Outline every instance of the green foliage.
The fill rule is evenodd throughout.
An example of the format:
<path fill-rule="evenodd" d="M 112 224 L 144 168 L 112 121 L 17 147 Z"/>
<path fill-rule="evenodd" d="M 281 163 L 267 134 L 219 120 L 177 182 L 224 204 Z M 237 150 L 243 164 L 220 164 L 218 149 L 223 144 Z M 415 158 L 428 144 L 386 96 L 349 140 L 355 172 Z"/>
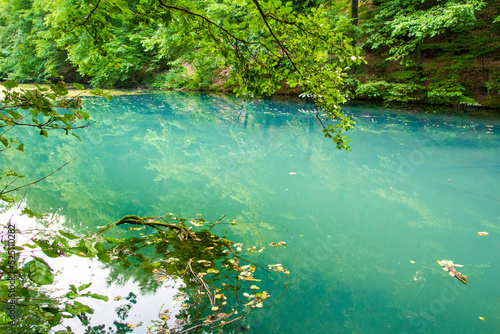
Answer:
<path fill-rule="evenodd" d="M 426 98 L 426 102 L 433 104 L 463 104 L 475 106 L 480 105 L 475 101 L 465 95 L 466 89 L 461 85 L 455 81 L 446 81 L 444 82 L 432 83 L 427 87 Z"/>
<path fill-rule="evenodd" d="M 366 9 L 361 20 L 360 30 L 362 45 L 370 55 L 371 63 L 368 68 L 362 70 L 358 68 L 349 74 L 369 86 L 361 87 L 358 93 L 363 97 L 370 95 L 382 98 L 387 101 L 417 102 L 448 105 L 453 104 L 479 104 L 495 107 L 498 100 L 496 93 L 490 89 L 492 77 L 498 70 L 498 65 L 492 60 L 497 58 L 500 47 L 498 36 L 498 24 L 494 21 L 500 9 L 496 3 L 471 0 L 449 1 L 443 0 L 427 2 L 411 0 L 397 0 L 395 1 L 378 1 Z M 385 81 L 389 86 L 385 87 L 378 81 Z"/>
<path fill-rule="evenodd" d="M 77 96 L 67 99 L 68 87 L 62 82 L 45 87 L 38 86 L 34 89 L 19 89 L 16 82 L 8 80 L 2 83 L 6 90 L 3 90 L 0 102 L 0 155 L 3 151 L 13 148 L 24 153 L 24 143 L 21 142 L 22 138 L 10 137 L 16 133 L 14 129 L 21 127 L 33 129 L 44 137 L 48 137 L 48 131 L 55 130 L 64 131 L 67 135 L 71 134 L 79 139 L 72 131 L 80 128 L 84 128 L 90 125 L 89 119 L 90 115 L 82 110 L 83 101 Z M 12 170 L 0 171 L 0 180 L 3 185 L 0 191 L 0 200 L 10 202 L 14 200 L 5 194 L 9 194 L 28 185 L 13 187 L 14 182 L 24 177 Z M 108 97 L 102 90 L 94 90 L 93 95 Z M 82 85 L 76 84 L 77 89 L 82 89 Z M 28 214 L 37 215 L 27 209 Z M 87 123 L 80 125 L 83 121 Z"/>
<path fill-rule="evenodd" d="M 26 265 L 25 269 L 29 279 L 35 283 L 39 285 L 43 285 L 52 284 L 54 276 L 53 277 L 52 270 L 46 262 L 42 259 L 38 257 L 33 256 L 31 261 Z"/>
<path fill-rule="evenodd" d="M 423 87 L 420 85 L 412 83 L 391 83 L 384 80 L 379 80 L 373 81 L 371 80 L 364 83 L 357 81 L 350 85 L 353 90 L 355 98 L 368 99 L 375 99 L 382 100 L 386 102 L 400 102 L 404 103 L 416 101 Z"/>
<path fill-rule="evenodd" d="M 59 72 L 61 74 L 66 74 L 72 70 L 71 66 L 66 62 L 66 52 L 56 46 L 55 41 L 42 38 L 48 32 L 44 20 L 45 13 L 32 7 L 32 1 L 16 0 L 12 1 L 0 0 L 0 78 L 7 78 L 18 81 L 25 82 L 41 82 L 46 79 L 53 78 L 53 72 Z"/>
<path fill-rule="evenodd" d="M 152 87 L 157 88 L 178 89 L 207 90 L 211 89 L 216 79 L 219 72 L 217 59 L 205 56 L 200 56 L 201 52 L 198 50 L 189 55 L 189 57 L 184 56 L 176 59 L 168 64 L 170 69 L 166 72 L 156 76 L 151 84 Z"/>
<path fill-rule="evenodd" d="M 347 47 L 348 40 L 340 35 L 355 39 L 357 45 L 392 62 L 400 62 L 405 66 L 413 66 L 423 74 L 426 60 L 440 53 L 445 61 L 457 57 L 472 59 L 497 57 L 499 17 L 496 3 L 474 0 L 441 0 L 426 2 L 410 0 L 376 1 L 372 4 L 360 4 L 360 25 L 355 27 L 350 22 L 350 1 L 299 0 L 290 2 L 245 0 L 235 1 L 174 1 L 146 0 L 139 2 L 103 0 L 92 3 L 82 0 L 69 2 L 61 0 L 8 1 L 0 0 L 0 77 L 23 81 L 41 81 L 54 78 L 54 73 L 79 82 L 89 82 L 96 87 L 118 87 L 127 88 L 145 85 L 157 88 L 202 90 L 239 87 L 239 93 L 244 96 L 268 95 L 285 85 L 298 85 L 308 91 L 306 95 L 323 100 L 323 92 L 312 93 L 305 83 L 319 84 L 317 80 L 309 80 L 315 64 L 332 64 L 330 69 L 319 68 L 326 73 L 336 67 L 344 72 L 350 64 L 336 62 L 359 54 Z M 421 100 L 424 96 L 418 86 L 421 82 L 400 80 L 389 95 L 395 99 L 408 102 Z M 339 122 L 341 116 L 332 110 L 344 99 L 333 91 L 330 105 L 333 109 L 324 114 L 331 120 Z M 335 74 L 323 78 L 340 88 L 343 80 Z M 495 101 L 490 84 L 477 89 L 487 89 L 486 101 Z M 388 82 L 395 81 L 379 73 L 369 73 Z M 461 83 L 470 95 L 469 84 Z M 226 84 L 228 72 L 233 80 Z M 293 78 L 299 72 L 302 79 Z M 322 55 L 326 51 L 328 62 Z M 489 74 L 482 80 L 487 83 Z M 312 71 L 303 71 L 304 66 Z"/>
<path fill-rule="evenodd" d="M 2 332 L 11 332 L 12 328 L 18 331 L 28 333 L 50 333 L 53 328 L 61 324 L 64 318 L 78 317 L 82 320 L 89 314 L 93 313 L 93 309 L 73 299 L 85 297 L 103 300 L 107 301 L 108 297 L 83 291 L 89 287 L 91 283 L 81 285 L 77 290 L 73 285 L 66 294 L 58 298 L 53 297 L 43 287 L 52 284 L 54 280 L 54 274 L 48 263 L 43 258 L 31 255 L 24 255 L 38 250 L 50 257 L 59 257 L 71 249 L 70 239 L 63 238 L 46 230 L 44 231 L 45 237 L 32 237 L 29 243 L 13 247 L 13 245 L 7 242 L 7 235 L 13 235 L 20 232 L 19 230 L 10 230 L 6 227 L 1 233 L 3 241 L 2 243 L 0 267 L 0 324 L 6 324 L 1 328 Z M 15 299 L 15 318 L 5 317 L 11 309 L 9 303 Z M 55 246 L 59 252 L 54 253 Z M 71 235 L 73 240 L 77 236 Z M 54 240 L 49 243 L 49 239 Z M 16 254 L 11 256 L 6 254 Z"/>
<path fill-rule="evenodd" d="M 448 1 L 439 1 L 432 3 L 424 3 L 414 0 L 397 0 L 383 2 L 379 4 L 372 21 L 366 23 L 364 29 L 369 35 L 367 43 L 373 49 L 386 47 L 390 60 L 400 60 L 408 64 L 408 56 L 412 56 L 424 39 L 440 35 L 446 32 L 473 26 L 476 20 L 475 13 L 486 4 L 476 0 Z"/>
<path fill-rule="evenodd" d="M 90 122 L 83 125 L 75 125 L 79 121 L 88 121 L 90 116 L 85 112 L 81 110 L 82 102 L 79 97 L 67 99 L 61 98 L 67 95 L 68 91 L 66 85 L 62 82 L 55 84 L 51 84 L 49 88 L 38 87 L 32 90 L 26 89 L 14 89 L 19 85 L 13 81 L 5 81 L 2 85 L 6 88 L 0 101 L 0 128 L 2 131 L 0 134 L 0 141 L 3 146 L 0 150 L 0 152 L 12 147 L 24 152 L 23 144 L 17 139 L 7 136 L 13 127 L 28 127 L 33 128 L 40 132 L 40 135 L 47 137 L 49 130 L 64 130 L 68 135 L 71 130 L 88 126 Z M 63 114 L 61 110 L 67 111 Z"/>

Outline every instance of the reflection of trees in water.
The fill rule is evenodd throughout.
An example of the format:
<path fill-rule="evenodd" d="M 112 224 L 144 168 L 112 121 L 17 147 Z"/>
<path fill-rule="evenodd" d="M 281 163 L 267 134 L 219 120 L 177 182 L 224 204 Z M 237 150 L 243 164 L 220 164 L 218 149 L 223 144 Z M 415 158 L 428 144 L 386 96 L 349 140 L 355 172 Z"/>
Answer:
<path fill-rule="evenodd" d="M 257 249 L 243 250 L 242 245 L 209 232 L 225 217 L 214 223 L 210 223 L 200 218 L 187 219 L 175 217 L 170 214 L 162 217 L 141 218 L 136 216 L 126 216 L 118 222 L 103 229 L 99 233 L 124 225 L 139 226 L 129 228 L 128 236 L 120 240 L 110 240 L 110 246 L 102 246 L 109 251 L 112 260 L 107 265 L 111 270 L 110 278 L 119 277 L 125 282 L 131 280 L 138 282 L 140 287 L 146 293 L 154 292 L 168 277 L 168 281 L 181 281 L 185 284 L 180 287 L 179 297 L 184 300 L 174 328 L 161 319 L 154 323 L 158 330 L 172 329 L 176 332 L 188 331 L 192 333 L 204 332 L 209 328 L 211 332 L 219 329 L 234 330 L 253 309 L 273 306 L 282 296 L 288 284 L 287 270 L 280 265 L 259 265 L 249 260 L 246 254 L 250 255 L 259 253 Z M 281 283 L 282 289 L 281 293 L 270 296 L 266 290 L 266 285 L 259 276 L 264 273 L 279 275 L 276 271 L 285 275 L 287 281 Z M 119 315 L 122 320 L 126 317 L 129 308 L 120 309 Z M 202 227 L 196 230 L 192 226 Z"/>

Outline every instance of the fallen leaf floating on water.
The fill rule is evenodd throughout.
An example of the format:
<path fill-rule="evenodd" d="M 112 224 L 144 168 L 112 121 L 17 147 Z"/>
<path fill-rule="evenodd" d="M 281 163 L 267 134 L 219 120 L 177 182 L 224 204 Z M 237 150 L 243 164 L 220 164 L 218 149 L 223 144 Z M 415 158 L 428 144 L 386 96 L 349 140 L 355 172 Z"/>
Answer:
<path fill-rule="evenodd" d="M 450 276 L 457 278 L 458 280 L 464 284 L 467 284 L 467 276 L 462 274 L 455 269 L 454 267 L 463 267 L 462 265 L 454 264 L 453 261 L 449 260 L 443 260 L 439 261 L 438 259 L 437 263 L 443 267 L 443 270 L 448 271 Z"/>
<path fill-rule="evenodd" d="M 287 275 L 290 273 L 289 271 L 283 268 L 282 264 L 276 264 L 274 265 L 268 265 L 268 268 L 273 271 L 276 271 L 281 272 Z"/>
<path fill-rule="evenodd" d="M 415 264 L 415 261 L 411 260 L 410 263 Z"/>
<path fill-rule="evenodd" d="M 204 260 L 199 260 L 195 262 L 199 263 L 212 263 L 210 261 Z"/>
<path fill-rule="evenodd" d="M 294 172 L 290 172 L 289 175 L 296 175 L 296 173 Z"/>
<path fill-rule="evenodd" d="M 480 316 L 479 319 L 485 322 L 485 318 Z"/>
<path fill-rule="evenodd" d="M 269 245 L 273 247 L 277 247 L 282 246 L 288 247 L 289 246 L 285 243 L 287 242 L 281 241 L 277 243 L 273 242 L 272 241 Z"/>
<path fill-rule="evenodd" d="M 483 232 L 478 232 L 478 235 L 481 236 L 485 236 L 489 234 L 488 232 L 482 231 Z"/>

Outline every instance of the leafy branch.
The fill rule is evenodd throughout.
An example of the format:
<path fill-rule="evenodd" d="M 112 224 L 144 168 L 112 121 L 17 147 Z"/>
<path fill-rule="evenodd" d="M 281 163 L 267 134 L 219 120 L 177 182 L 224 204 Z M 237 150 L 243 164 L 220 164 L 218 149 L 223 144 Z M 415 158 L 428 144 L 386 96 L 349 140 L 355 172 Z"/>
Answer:
<path fill-rule="evenodd" d="M 179 327 L 168 329 L 164 313 L 149 329 L 161 333 L 169 329 L 173 333 L 195 333 L 210 328 L 222 327 L 229 330 L 234 329 L 254 308 L 263 308 L 271 296 L 266 291 L 260 292 L 257 284 L 261 280 L 254 275 L 261 266 L 242 258 L 242 244 L 217 236 L 209 231 L 225 217 L 211 224 L 200 218 L 182 218 L 169 214 L 163 216 L 153 217 L 126 216 L 91 235 L 78 235 L 63 230 L 51 231 L 46 229 L 29 237 L 31 242 L 16 247 L 17 254 L 28 250 L 32 255 L 21 255 L 32 260 L 18 264 L 16 272 L 22 285 L 18 289 L 36 286 L 47 286 L 53 283 L 54 273 L 43 257 L 33 255 L 33 252 L 38 251 L 49 257 L 57 257 L 75 255 L 82 257 L 97 258 L 108 266 L 112 272 L 131 266 L 137 267 L 136 274 L 141 276 L 139 281 L 154 282 L 159 286 L 168 277 L 184 281 L 186 287 L 181 289 L 185 301 L 178 317 Z M 46 293 L 38 294 L 34 289 L 26 300 L 19 297 L 18 304 L 23 316 L 19 321 L 24 321 L 23 328 L 37 328 L 42 325 L 51 328 L 62 323 L 63 317 L 80 317 L 92 314 L 93 310 L 89 307 L 73 300 L 79 297 L 88 297 L 107 301 L 109 297 L 84 292 L 91 284 L 85 284 L 79 287 L 70 285 L 70 290 L 64 296 L 55 298 Z M 280 265 L 267 265 L 266 273 L 279 272 L 286 276 L 286 285 L 282 294 L 269 308 L 282 298 L 288 285 L 288 272 Z M 137 238 L 136 231 L 154 227 L 156 233 Z M 113 237 L 102 236 L 113 228 L 128 225 L 128 232 L 119 229 L 113 231 Z M 1 282 L 8 277 L 0 275 L 0 300 L 9 292 L 1 289 Z M 5 257 L 0 257 L 0 269 L 4 270 L 8 264 Z M 50 311 L 53 316 L 47 316 L 48 309 L 38 307 L 42 305 L 51 305 Z M 284 242 L 269 244 L 274 247 L 287 246 Z M 25 236 L 29 236 L 26 231 L 17 231 Z M 255 247 L 249 247 L 247 251 L 255 252 Z M 33 314 L 33 310 L 38 308 L 42 310 Z M 242 260 L 251 264 L 241 265 Z M 8 245 L 4 242 L 4 251 Z M 38 317 L 38 322 L 31 320 Z M 121 233 L 121 238 L 115 238 Z"/>

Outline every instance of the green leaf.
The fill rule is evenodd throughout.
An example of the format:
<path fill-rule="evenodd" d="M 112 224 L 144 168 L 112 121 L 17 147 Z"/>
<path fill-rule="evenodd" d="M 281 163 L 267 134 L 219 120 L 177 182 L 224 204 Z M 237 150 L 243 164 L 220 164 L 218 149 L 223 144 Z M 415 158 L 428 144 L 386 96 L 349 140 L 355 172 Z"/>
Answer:
<path fill-rule="evenodd" d="M 85 283 L 87 284 L 82 284 L 82 285 L 78 287 L 78 291 L 80 291 L 81 293 L 81 291 L 86 289 L 92 285 L 92 283 Z"/>
<path fill-rule="evenodd" d="M 9 296 L 10 286 L 10 281 L 8 280 L 2 280 L 4 281 L 0 281 L 0 298 L 3 300 L 7 300 L 9 299 L 8 294 Z"/>
<path fill-rule="evenodd" d="M 9 141 L 4 137 L 0 136 L 0 142 L 6 147 L 10 146 L 9 145 Z"/>
<path fill-rule="evenodd" d="M 35 217 L 40 219 L 43 218 L 43 214 L 40 214 L 34 211 L 33 211 L 27 207 L 24 207 L 22 211 L 22 214 L 26 215 L 31 218 Z M 20 177 L 17 174 L 15 175 L 18 177 Z M 24 177 L 23 175 L 22 177 Z"/>
<path fill-rule="evenodd" d="M 60 257 L 60 254 L 56 251 L 52 249 L 44 248 L 46 249 L 42 249 L 43 253 L 48 256 L 52 258 L 56 258 Z"/>
<path fill-rule="evenodd" d="M 27 264 L 28 272 L 28 277 L 34 282 L 40 285 L 52 284 L 54 277 L 52 273 L 52 270 L 46 262 L 42 259 L 37 257 L 33 257 L 33 260 Z"/>
<path fill-rule="evenodd" d="M 40 135 L 43 135 L 44 137 L 48 137 L 48 134 L 46 130 L 42 129 L 40 132 Z"/>
<path fill-rule="evenodd" d="M 14 81 L 10 80 L 8 80 L 2 83 L 2 85 L 8 89 L 6 90 L 9 90 L 13 88 L 18 87 L 18 83 Z"/>
<path fill-rule="evenodd" d="M 100 300 L 107 301 L 105 302 L 109 301 L 109 298 L 106 296 L 98 294 L 90 293 L 88 294 L 87 294 L 81 296 L 85 296 Z"/>
<path fill-rule="evenodd" d="M 0 312 L 0 324 L 5 324 L 11 322 L 11 320 L 9 316 L 5 312 L 1 311 Z"/>
<path fill-rule="evenodd" d="M 79 247 L 73 247 L 67 250 L 68 253 L 84 257 L 86 257 L 88 256 L 87 251 L 88 253 L 88 249 L 86 247 L 82 246 L 77 246 Z"/>
<path fill-rule="evenodd" d="M 74 299 L 78 297 L 80 297 L 80 295 L 76 292 L 70 291 L 68 292 L 67 292 L 65 296 L 70 299 Z"/>
<path fill-rule="evenodd" d="M 111 260 L 110 256 L 107 253 L 103 252 L 98 252 L 97 255 L 98 259 L 103 262 L 105 263 L 109 263 Z"/>
<path fill-rule="evenodd" d="M 115 238 L 111 238 L 108 237 L 104 238 L 104 240 L 110 243 L 114 243 L 118 244 L 122 242 L 122 240 Z"/>
<path fill-rule="evenodd" d="M 80 111 L 80 113 L 83 117 L 84 120 L 88 120 L 90 117 L 91 116 L 87 113 L 83 111 Z"/>
<path fill-rule="evenodd" d="M 24 153 L 26 153 L 24 150 L 24 143 L 20 144 L 17 148 L 16 146 L 16 149 Z"/>
<path fill-rule="evenodd" d="M 9 109 L 5 110 L 4 111 L 11 115 L 14 119 L 19 120 L 23 119 L 22 118 L 22 116 L 18 113 L 12 110 L 7 110 Z"/>
<path fill-rule="evenodd" d="M 111 101 L 113 97 L 111 97 L 113 96 L 107 93 L 103 93 L 102 96 L 104 97 L 109 101 Z"/>
<path fill-rule="evenodd" d="M 65 303 L 65 311 L 73 315 L 79 315 L 81 312 L 79 308 L 71 304 L 67 303 L 66 305 Z"/>
<path fill-rule="evenodd" d="M 58 232 L 63 236 L 68 239 L 71 240 L 79 239 L 80 237 L 77 236 L 71 233 L 60 230 Z"/>
<path fill-rule="evenodd" d="M 72 83 L 73 86 L 79 90 L 85 90 L 84 85 L 77 83 Z"/>
<path fill-rule="evenodd" d="M 47 92 L 46 97 L 52 100 L 53 101 L 55 101 L 57 97 L 57 95 L 53 93 L 48 93 Z"/>
<path fill-rule="evenodd" d="M 49 321 L 49 325 L 53 327 L 54 327 L 60 324 L 61 322 L 62 316 L 59 310 L 60 309 L 52 308 L 51 307 L 52 313 L 55 315 Z"/>

